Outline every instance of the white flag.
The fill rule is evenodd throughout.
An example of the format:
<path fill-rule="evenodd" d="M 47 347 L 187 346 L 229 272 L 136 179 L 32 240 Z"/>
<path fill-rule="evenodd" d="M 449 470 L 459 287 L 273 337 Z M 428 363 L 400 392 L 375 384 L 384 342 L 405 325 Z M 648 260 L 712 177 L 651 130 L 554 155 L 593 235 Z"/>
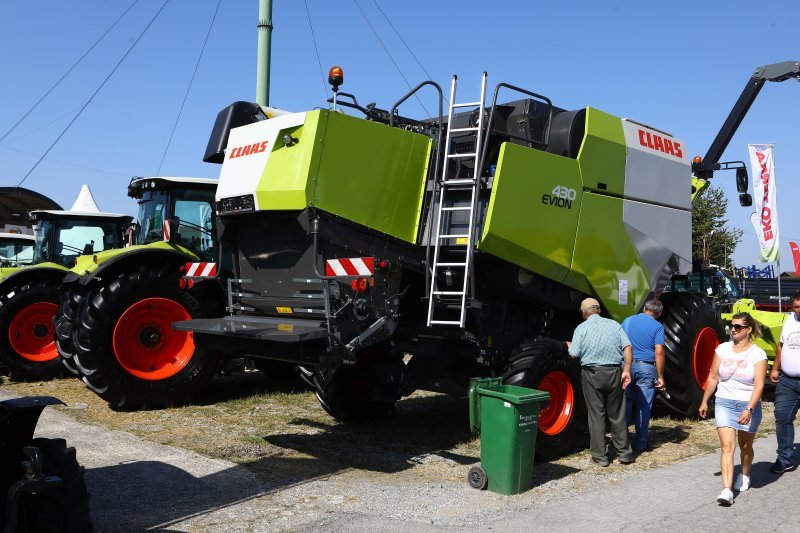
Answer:
<path fill-rule="evenodd" d="M 774 164 L 774 145 L 757 145 L 749 144 L 748 148 L 751 162 L 753 187 L 756 211 L 752 219 L 759 239 L 761 262 L 773 262 L 779 260 L 778 214 L 776 197 L 777 193 Z"/>

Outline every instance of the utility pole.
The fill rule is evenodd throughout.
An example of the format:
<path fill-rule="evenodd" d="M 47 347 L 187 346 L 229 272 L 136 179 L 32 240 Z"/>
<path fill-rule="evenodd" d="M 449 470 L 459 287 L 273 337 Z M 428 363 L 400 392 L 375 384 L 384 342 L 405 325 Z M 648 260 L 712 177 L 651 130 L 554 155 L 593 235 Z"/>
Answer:
<path fill-rule="evenodd" d="M 259 0 L 258 39 L 257 74 L 256 103 L 262 106 L 269 106 L 270 69 L 271 43 L 272 27 L 272 0 Z"/>

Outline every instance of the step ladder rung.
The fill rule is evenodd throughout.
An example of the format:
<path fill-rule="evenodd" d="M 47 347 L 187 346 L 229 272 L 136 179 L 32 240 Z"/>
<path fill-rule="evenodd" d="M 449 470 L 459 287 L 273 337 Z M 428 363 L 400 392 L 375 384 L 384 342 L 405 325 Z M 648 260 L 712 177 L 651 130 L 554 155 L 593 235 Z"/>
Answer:
<path fill-rule="evenodd" d="M 439 238 L 442 239 L 463 238 L 469 238 L 469 234 L 447 234 L 445 235 L 440 235 Z"/>
<path fill-rule="evenodd" d="M 467 132 L 478 131 L 479 128 L 476 125 L 472 127 L 458 128 L 454 128 L 449 130 L 450 133 L 458 133 Z"/>
<path fill-rule="evenodd" d="M 442 210 L 445 211 L 470 211 L 472 210 L 471 206 L 454 206 L 452 207 L 443 207 Z"/>
<path fill-rule="evenodd" d="M 475 158 L 477 157 L 477 153 L 457 153 L 453 154 L 448 154 L 447 157 L 452 159 L 457 158 Z"/>
<path fill-rule="evenodd" d="M 435 295 L 446 296 L 460 296 L 464 295 L 464 291 L 433 291 L 434 296 Z"/>
<path fill-rule="evenodd" d="M 448 185 L 471 185 L 475 183 L 474 179 L 469 178 L 465 178 L 463 179 L 452 179 L 443 181 L 443 184 Z"/>
<path fill-rule="evenodd" d="M 441 263 L 437 263 L 437 267 L 445 266 L 450 267 L 466 267 L 468 263 L 464 262 L 439 262 Z"/>
<path fill-rule="evenodd" d="M 454 108 L 475 107 L 481 106 L 484 104 L 481 102 L 472 102 L 468 103 L 453 103 L 452 107 Z"/>
<path fill-rule="evenodd" d="M 458 321 L 454 321 L 436 320 L 432 320 L 429 322 L 433 325 L 437 325 L 435 324 L 442 325 L 456 325 L 460 326 L 462 322 Z"/>

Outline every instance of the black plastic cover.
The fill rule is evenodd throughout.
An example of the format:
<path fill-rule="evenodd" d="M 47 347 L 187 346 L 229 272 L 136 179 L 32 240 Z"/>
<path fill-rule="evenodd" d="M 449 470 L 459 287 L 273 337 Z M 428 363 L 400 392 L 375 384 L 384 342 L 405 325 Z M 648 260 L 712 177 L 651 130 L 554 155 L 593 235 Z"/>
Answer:
<path fill-rule="evenodd" d="M 231 129 L 242 126 L 258 122 L 267 118 L 257 103 L 237 101 L 227 107 L 218 113 L 205 153 L 203 161 L 209 163 L 217 163 L 221 164 L 224 160 L 225 151 Z"/>

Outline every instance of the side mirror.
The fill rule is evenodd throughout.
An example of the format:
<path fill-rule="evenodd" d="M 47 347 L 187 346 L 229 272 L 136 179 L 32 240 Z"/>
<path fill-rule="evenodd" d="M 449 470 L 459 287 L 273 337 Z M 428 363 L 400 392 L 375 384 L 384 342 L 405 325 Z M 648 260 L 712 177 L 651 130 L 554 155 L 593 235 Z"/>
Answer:
<path fill-rule="evenodd" d="M 750 194 L 747 193 L 743 193 L 739 195 L 739 201 L 741 206 L 743 207 L 747 207 L 752 206 L 752 198 Z"/>
<path fill-rule="evenodd" d="M 740 194 L 747 193 L 748 187 L 748 175 L 746 167 L 740 167 L 736 169 L 736 180 L 737 190 Z"/>

